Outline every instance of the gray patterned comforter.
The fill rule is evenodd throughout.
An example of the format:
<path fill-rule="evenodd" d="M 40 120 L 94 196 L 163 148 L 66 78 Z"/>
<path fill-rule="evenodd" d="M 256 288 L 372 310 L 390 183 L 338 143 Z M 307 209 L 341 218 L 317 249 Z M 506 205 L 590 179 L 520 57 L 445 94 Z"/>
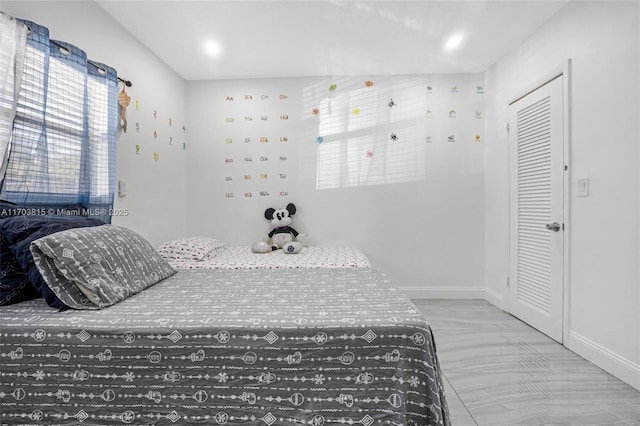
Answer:
<path fill-rule="evenodd" d="M 370 269 L 311 269 L 305 270 L 185 270 L 112 307 L 98 311 L 54 311 L 40 299 L 0 308 L 0 423 L 11 425 L 185 425 L 189 424 L 278 425 L 448 425 L 449 418 L 431 329 L 414 305 L 391 284 L 384 274 Z"/>

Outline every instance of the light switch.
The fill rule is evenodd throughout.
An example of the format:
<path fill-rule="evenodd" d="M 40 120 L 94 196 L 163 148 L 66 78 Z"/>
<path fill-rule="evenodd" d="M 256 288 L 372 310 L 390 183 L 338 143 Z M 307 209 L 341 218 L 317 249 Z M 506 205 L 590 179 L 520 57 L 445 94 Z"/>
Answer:
<path fill-rule="evenodd" d="M 122 198 L 126 196 L 126 182 L 123 180 L 118 180 L 118 195 L 121 199 Z"/>
<path fill-rule="evenodd" d="M 588 176 L 583 178 L 578 178 L 577 183 L 577 196 L 580 197 L 588 197 L 589 195 L 589 180 Z"/>

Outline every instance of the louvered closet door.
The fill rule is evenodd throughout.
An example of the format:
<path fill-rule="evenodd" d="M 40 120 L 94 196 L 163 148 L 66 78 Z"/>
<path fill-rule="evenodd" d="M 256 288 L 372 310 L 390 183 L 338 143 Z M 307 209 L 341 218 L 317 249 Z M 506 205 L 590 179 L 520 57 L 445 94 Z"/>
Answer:
<path fill-rule="evenodd" d="M 509 110 L 509 132 L 511 175 L 510 253 L 509 308 L 511 313 L 557 341 L 562 343 L 563 297 L 563 246 L 564 242 L 563 199 L 564 194 L 563 175 L 563 78 L 560 76 L 510 105 Z"/>

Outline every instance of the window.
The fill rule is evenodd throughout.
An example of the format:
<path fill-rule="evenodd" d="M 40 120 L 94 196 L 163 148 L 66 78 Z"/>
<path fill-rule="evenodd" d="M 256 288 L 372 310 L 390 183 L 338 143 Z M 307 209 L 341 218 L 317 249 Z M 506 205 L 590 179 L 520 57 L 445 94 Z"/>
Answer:
<path fill-rule="evenodd" d="M 50 40 L 47 29 L 32 22 L 22 21 L 28 28 L 27 43 L 24 54 L 24 68 L 6 162 L 6 168 L 1 182 L 0 199 L 27 206 L 44 207 L 79 203 L 108 222 L 108 210 L 112 205 L 115 186 L 115 147 L 117 123 L 117 76 L 115 70 L 105 65 L 89 61 L 83 51 L 68 43 Z"/>
<path fill-rule="evenodd" d="M 378 84 L 367 85 L 360 79 L 345 78 L 332 86 L 329 93 L 318 99 L 317 94 L 322 92 L 320 87 L 309 88 L 309 98 L 316 98 L 316 111 L 318 126 L 317 189 L 324 189 L 359 186 L 389 184 L 421 180 L 425 177 L 425 145 L 424 141 L 425 125 L 423 114 L 426 98 L 420 81 L 408 77 L 392 79 L 378 80 Z"/>

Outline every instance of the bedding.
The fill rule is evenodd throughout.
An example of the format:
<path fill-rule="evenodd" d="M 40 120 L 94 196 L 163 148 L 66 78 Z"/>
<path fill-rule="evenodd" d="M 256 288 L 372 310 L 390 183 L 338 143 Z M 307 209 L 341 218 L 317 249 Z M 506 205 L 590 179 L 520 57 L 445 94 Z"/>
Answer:
<path fill-rule="evenodd" d="M 315 268 L 370 268 L 370 262 L 364 253 L 356 248 L 346 247 L 303 247 L 300 253 L 294 254 L 286 254 L 281 250 L 273 251 L 269 253 L 253 253 L 250 246 L 224 246 L 218 248 L 199 260 L 185 256 L 181 258 L 173 257 L 164 257 L 175 269 L 292 269 Z"/>
<path fill-rule="evenodd" d="M 188 237 L 167 242 L 158 247 L 158 251 L 164 258 L 173 259 L 199 261 L 203 260 L 211 256 L 224 247 L 224 243 L 217 239 L 206 237 Z"/>
<path fill-rule="evenodd" d="M 432 331 L 416 307 L 379 272 L 370 268 L 308 268 L 300 269 L 230 269 L 182 271 L 110 307 L 97 311 L 53 311 L 40 298 L 0 308 L 2 374 L 0 378 L 0 423 L 14 425 L 128 425 L 217 424 L 250 425 L 449 425 L 450 421 Z"/>
<path fill-rule="evenodd" d="M 42 296 L 52 307 L 61 308 L 66 307 L 44 283 L 33 260 L 30 248 L 31 242 L 53 233 L 74 228 L 89 227 L 104 225 L 102 221 L 94 218 L 70 216 L 42 215 L 17 215 L 4 219 L 0 219 L 0 305 L 7 305 Z M 4 209 L 5 213 L 13 211 Z"/>
<path fill-rule="evenodd" d="M 142 236 L 127 228 L 111 225 L 103 225 L 89 228 L 72 229 L 48 235 L 32 242 L 30 247 L 34 262 L 42 278 L 48 287 L 66 307 L 81 309 L 101 309 L 115 304 L 176 273 L 176 272 Z"/>

